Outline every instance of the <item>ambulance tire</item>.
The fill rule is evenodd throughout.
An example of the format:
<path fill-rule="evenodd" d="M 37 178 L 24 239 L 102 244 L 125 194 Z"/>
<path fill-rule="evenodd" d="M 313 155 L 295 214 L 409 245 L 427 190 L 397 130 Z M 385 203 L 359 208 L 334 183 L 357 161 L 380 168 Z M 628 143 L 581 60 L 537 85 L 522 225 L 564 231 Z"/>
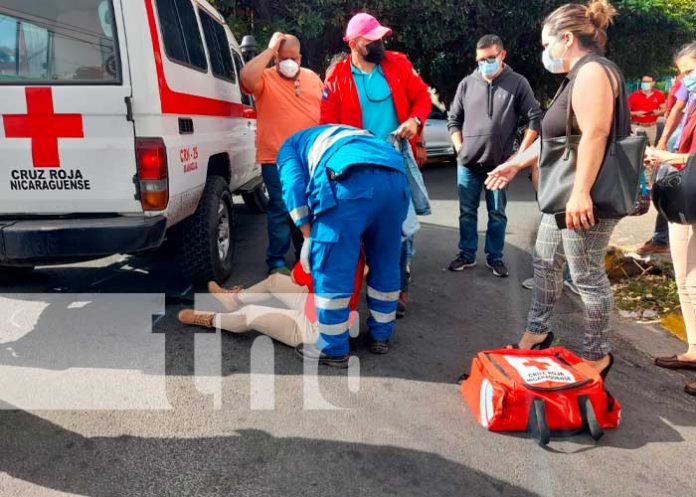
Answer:
<path fill-rule="evenodd" d="M 224 178 L 217 176 L 209 177 L 195 213 L 176 227 L 176 244 L 178 248 L 180 264 L 184 278 L 195 285 L 202 285 L 210 281 L 221 283 L 228 279 L 232 272 L 232 262 L 234 254 L 234 232 L 235 222 L 232 195 Z"/>
<path fill-rule="evenodd" d="M 11 281 L 16 280 L 22 278 L 29 277 L 36 267 L 32 266 L 0 266 L 0 279 L 5 281 L 9 280 Z"/>
<path fill-rule="evenodd" d="M 265 185 L 262 181 L 255 189 L 250 192 L 242 194 L 242 198 L 246 206 L 254 212 L 257 213 L 265 213 L 269 202 L 269 196 Z"/>

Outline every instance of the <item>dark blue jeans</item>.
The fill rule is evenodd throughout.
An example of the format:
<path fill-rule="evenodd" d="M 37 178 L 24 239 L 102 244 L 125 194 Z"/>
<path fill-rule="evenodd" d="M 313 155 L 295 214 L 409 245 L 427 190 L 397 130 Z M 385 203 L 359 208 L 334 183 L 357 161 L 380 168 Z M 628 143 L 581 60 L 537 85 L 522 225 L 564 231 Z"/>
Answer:
<path fill-rule="evenodd" d="M 662 214 L 658 212 L 655 224 L 654 233 L 652 238 L 652 242 L 656 244 L 669 245 L 669 234 L 668 221 Z"/>
<path fill-rule="evenodd" d="M 507 221 L 505 210 L 507 201 L 505 190 L 491 191 L 485 189 L 484 182 L 487 177 L 485 172 L 474 171 L 461 165 L 457 167 L 457 179 L 460 209 L 459 223 L 460 227 L 460 239 L 459 246 L 460 256 L 469 259 L 475 259 L 478 246 L 478 212 L 482 190 L 485 190 L 485 196 L 489 219 L 486 233 L 485 248 L 488 263 L 502 261 Z"/>
<path fill-rule="evenodd" d="M 287 209 L 282 196 L 282 189 L 278 170 L 276 164 L 263 164 L 262 169 L 262 176 L 269 195 L 269 202 L 267 208 L 268 249 L 266 255 L 266 261 L 269 271 L 286 265 L 285 257 L 293 240 L 297 258 L 302 245 L 292 232 L 294 227 L 289 217 Z"/>

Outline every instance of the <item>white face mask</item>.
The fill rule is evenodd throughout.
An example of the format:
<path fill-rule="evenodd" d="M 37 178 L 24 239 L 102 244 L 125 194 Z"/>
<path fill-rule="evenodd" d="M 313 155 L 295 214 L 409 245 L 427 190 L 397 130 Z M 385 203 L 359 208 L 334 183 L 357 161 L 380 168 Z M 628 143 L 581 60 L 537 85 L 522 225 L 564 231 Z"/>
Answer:
<path fill-rule="evenodd" d="M 280 74 L 289 79 L 292 79 L 296 77 L 300 70 L 300 66 L 295 60 L 291 59 L 287 59 L 279 62 L 279 70 Z"/>
<path fill-rule="evenodd" d="M 551 50 L 553 46 L 562 41 L 563 40 L 557 40 L 548 45 L 542 54 L 542 60 L 543 64 L 548 71 L 554 74 L 561 74 L 565 72 L 564 65 L 564 59 L 569 49 L 567 45 L 564 51 L 560 58 L 561 59 L 554 59 L 551 54 Z"/>

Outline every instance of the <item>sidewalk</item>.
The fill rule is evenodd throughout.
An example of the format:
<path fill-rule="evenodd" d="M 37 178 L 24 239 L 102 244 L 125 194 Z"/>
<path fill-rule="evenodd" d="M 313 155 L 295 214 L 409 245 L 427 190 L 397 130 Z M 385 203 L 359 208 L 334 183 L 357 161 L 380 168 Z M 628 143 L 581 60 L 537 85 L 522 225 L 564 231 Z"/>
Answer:
<path fill-rule="evenodd" d="M 632 216 L 622 219 L 617 226 L 610 241 L 610 245 L 621 249 L 627 252 L 630 252 L 635 250 L 652 237 L 657 213 L 653 205 L 651 205 L 650 211 L 646 214 L 642 216 Z"/>
<path fill-rule="evenodd" d="M 651 356 L 655 356 L 675 353 L 676 338 L 684 341 L 685 331 L 681 315 L 678 311 L 666 317 L 659 323 L 643 324 L 639 327 L 616 327 L 620 335 L 629 340 L 639 349 Z M 652 237 L 657 213 L 652 205 L 650 211 L 643 216 L 627 217 L 621 220 L 617 226 L 610 242 L 610 246 L 617 248 L 627 254 L 634 254 L 637 249 Z M 653 257 L 657 260 L 671 263 L 670 253 Z M 619 318 L 623 321 L 635 323 L 633 319 Z"/>

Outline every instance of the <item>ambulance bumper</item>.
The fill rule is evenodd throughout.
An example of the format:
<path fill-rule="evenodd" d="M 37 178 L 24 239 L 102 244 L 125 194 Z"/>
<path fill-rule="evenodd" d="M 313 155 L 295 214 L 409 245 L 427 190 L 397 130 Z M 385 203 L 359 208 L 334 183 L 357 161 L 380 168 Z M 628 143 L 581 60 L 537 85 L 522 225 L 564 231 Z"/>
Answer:
<path fill-rule="evenodd" d="M 158 247 L 163 241 L 166 229 L 166 220 L 163 216 L 151 217 L 135 217 L 120 216 L 104 218 L 53 219 L 0 220 L 0 264 L 11 265 L 31 265 L 70 262 L 68 261 L 93 259 L 120 253 L 135 252 Z"/>

